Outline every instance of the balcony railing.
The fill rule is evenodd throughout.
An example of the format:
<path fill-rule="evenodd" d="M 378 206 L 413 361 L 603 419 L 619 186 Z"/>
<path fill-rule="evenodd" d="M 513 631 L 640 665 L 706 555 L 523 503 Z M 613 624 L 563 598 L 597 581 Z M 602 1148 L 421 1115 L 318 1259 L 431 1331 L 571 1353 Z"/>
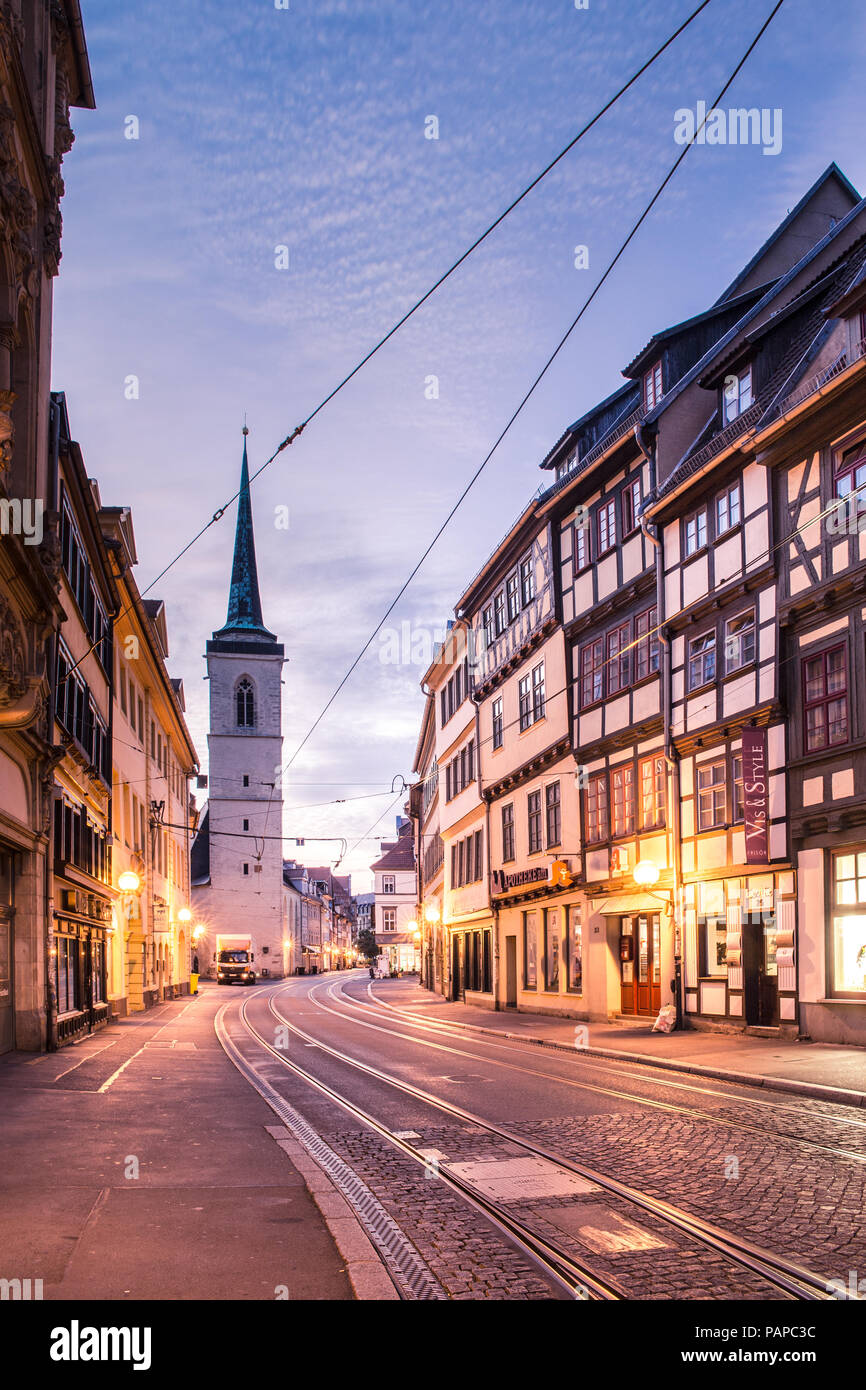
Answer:
<path fill-rule="evenodd" d="M 861 339 L 852 349 L 843 351 L 828 365 L 802 383 L 790 393 L 774 408 L 770 419 L 779 418 L 803 403 L 811 396 L 816 394 L 848 368 L 866 355 L 866 339 Z"/>

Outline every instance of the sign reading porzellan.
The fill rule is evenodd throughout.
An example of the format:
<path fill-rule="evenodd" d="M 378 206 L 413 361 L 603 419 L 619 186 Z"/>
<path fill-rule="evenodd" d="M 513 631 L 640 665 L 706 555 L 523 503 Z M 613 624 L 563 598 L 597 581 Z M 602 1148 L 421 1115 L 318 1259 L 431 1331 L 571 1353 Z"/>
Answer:
<path fill-rule="evenodd" d="M 769 862 L 768 847 L 768 787 L 766 730 L 746 727 L 743 732 L 742 741 L 743 792 L 746 864 L 765 864 Z"/>

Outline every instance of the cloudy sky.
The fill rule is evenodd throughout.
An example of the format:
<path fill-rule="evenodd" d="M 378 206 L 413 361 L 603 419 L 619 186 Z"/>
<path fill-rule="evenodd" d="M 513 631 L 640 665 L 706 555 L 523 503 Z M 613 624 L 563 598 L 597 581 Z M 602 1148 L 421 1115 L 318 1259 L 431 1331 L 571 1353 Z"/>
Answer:
<path fill-rule="evenodd" d="M 594 0 L 582 11 L 570 0 L 296 0 L 285 10 L 265 0 L 82 0 L 98 110 L 74 113 L 75 147 L 65 162 L 64 257 L 56 294 L 53 387 L 66 390 L 72 427 L 106 503 L 132 506 L 143 589 L 237 487 L 244 411 L 254 469 L 692 9 L 698 0 Z M 713 99 L 771 7 L 771 0 L 714 0 L 681 39 L 252 488 L 265 621 L 285 641 L 284 734 L 288 760 L 675 156 L 674 111 Z M 436 636 L 465 585 L 543 479 L 537 464 L 568 423 L 621 383 L 620 371 L 654 331 L 708 307 L 825 166 L 835 159 L 858 188 L 866 188 L 861 89 L 866 16 L 861 0 L 787 0 L 724 104 L 783 110 L 783 149 L 773 157 L 756 146 L 696 147 L 387 625 Z M 378 638 L 287 778 L 285 832 L 308 838 L 298 856 L 309 863 L 333 860 L 337 847 L 311 837 L 383 835 L 393 824 L 391 778 L 410 774 L 422 705 L 418 664 L 390 662 L 394 644 Z M 158 585 L 169 614 L 172 674 L 184 677 L 191 731 L 207 768 L 204 642 L 225 617 L 235 513 L 233 507 Z M 365 838 L 345 863 L 357 872 L 372 860 L 377 840 Z M 589 247 L 589 270 L 574 268 L 574 246 Z M 126 399 L 127 377 L 139 378 L 139 399 Z M 438 400 L 424 392 L 431 375 L 439 380 Z M 439 139 L 424 137 L 436 116 Z"/>

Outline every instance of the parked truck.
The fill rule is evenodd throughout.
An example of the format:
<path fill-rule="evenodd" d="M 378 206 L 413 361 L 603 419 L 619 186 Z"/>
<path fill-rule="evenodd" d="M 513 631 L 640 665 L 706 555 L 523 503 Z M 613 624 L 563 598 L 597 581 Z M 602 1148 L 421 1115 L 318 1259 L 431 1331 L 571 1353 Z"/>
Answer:
<path fill-rule="evenodd" d="M 217 963 L 217 984 L 255 984 L 256 978 L 251 937 L 241 935 L 219 935 L 217 939 L 216 959 Z"/>

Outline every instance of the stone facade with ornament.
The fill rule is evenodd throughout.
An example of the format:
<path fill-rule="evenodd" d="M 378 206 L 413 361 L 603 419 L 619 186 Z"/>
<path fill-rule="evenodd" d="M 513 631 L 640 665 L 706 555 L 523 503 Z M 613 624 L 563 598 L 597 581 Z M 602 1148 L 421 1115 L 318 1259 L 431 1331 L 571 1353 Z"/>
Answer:
<path fill-rule="evenodd" d="M 55 767 L 65 754 L 53 742 L 51 679 L 64 612 L 61 597 L 58 453 L 50 390 L 52 287 L 60 262 L 62 162 L 72 143 L 69 108 L 94 106 L 79 0 L 0 0 L 0 1050 L 44 1048 L 48 1040 L 52 961 L 46 928 L 53 891 L 51 849 Z"/>

